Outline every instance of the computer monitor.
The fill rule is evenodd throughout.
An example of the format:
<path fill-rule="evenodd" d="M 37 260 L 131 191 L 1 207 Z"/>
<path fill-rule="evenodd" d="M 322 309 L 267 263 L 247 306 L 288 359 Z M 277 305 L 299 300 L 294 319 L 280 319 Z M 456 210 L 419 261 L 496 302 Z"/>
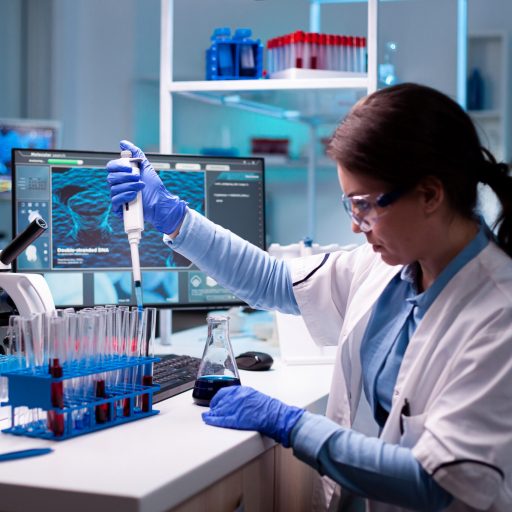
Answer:
<path fill-rule="evenodd" d="M 80 151 L 40 151 L 13 149 L 13 233 L 19 233 L 38 214 L 49 223 L 49 229 L 19 256 L 16 263 L 17 272 L 41 273 L 47 280 L 57 307 L 80 307 L 107 304 L 135 304 L 132 280 L 130 250 L 122 220 L 111 212 L 110 190 L 106 181 L 106 165 L 109 160 L 119 158 L 119 153 Z M 168 189 L 189 203 L 190 207 L 263 249 L 265 244 L 264 183 L 264 161 L 260 158 L 210 157 L 204 156 L 147 154 Z M 188 260 L 168 248 L 162 241 L 162 235 L 147 223 L 139 246 L 144 300 L 146 305 L 180 308 L 211 308 L 243 304 L 240 300 L 198 269 Z"/>
<path fill-rule="evenodd" d="M 59 121 L 49 120 L 21 119 L 0 119 L 0 194 L 3 195 L 11 191 L 11 152 L 13 148 L 47 149 L 51 149 L 59 146 L 60 142 L 61 125 Z"/>

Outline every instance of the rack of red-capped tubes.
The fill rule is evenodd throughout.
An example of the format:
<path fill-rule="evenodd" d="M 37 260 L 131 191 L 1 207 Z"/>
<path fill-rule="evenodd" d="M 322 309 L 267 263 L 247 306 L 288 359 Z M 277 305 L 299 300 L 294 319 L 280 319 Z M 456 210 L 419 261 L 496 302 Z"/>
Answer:
<path fill-rule="evenodd" d="M 2 371 L 1 376 L 7 380 L 8 402 L 1 404 L 11 406 L 11 426 L 2 431 L 11 434 L 47 439 L 62 440 L 144 418 L 158 413 L 152 406 L 152 395 L 160 387 L 153 384 L 153 364 L 160 359 L 152 357 L 156 320 L 156 308 L 108 307 L 87 308 L 78 312 L 68 310 L 47 314 L 32 315 L 28 318 L 14 316 L 10 318 L 8 334 L 11 357 L 21 361 L 17 368 Z"/>
<path fill-rule="evenodd" d="M 269 75 L 288 69 L 296 68 L 301 69 L 326 70 L 353 73 L 366 73 L 367 69 L 366 57 L 367 47 L 366 37 L 312 33 L 307 33 L 300 30 L 292 33 L 270 39 L 267 43 L 268 67 Z"/>

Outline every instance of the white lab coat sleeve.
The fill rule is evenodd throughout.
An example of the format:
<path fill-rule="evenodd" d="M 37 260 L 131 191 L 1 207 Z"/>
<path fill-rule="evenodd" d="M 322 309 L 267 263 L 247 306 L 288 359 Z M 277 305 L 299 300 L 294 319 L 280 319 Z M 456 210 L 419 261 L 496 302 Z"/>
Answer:
<path fill-rule="evenodd" d="M 374 258 L 369 251 L 369 246 L 365 244 L 351 251 L 339 251 L 328 254 L 321 254 L 288 260 L 292 278 L 294 295 L 309 332 L 318 345 L 337 345 L 350 299 L 357 285 L 357 281 L 367 274 L 365 267 L 369 266 Z"/>
<path fill-rule="evenodd" d="M 413 449 L 413 453 L 420 463 L 437 481 L 444 488 L 460 500 L 478 510 L 486 510 L 493 505 L 492 510 L 503 510 L 498 504 L 504 478 L 510 479 L 512 464 L 512 309 L 508 307 L 496 312 L 493 318 L 483 318 L 475 327 L 469 340 L 450 361 L 452 378 L 430 406 L 423 433 Z"/>

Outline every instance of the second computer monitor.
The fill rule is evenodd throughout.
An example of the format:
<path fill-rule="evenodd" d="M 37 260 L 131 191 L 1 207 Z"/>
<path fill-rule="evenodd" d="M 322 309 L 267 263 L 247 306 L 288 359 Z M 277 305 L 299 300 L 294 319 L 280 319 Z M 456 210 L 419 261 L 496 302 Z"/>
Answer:
<path fill-rule="evenodd" d="M 11 188 L 11 154 L 12 148 L 24 148 L 48 150 L 59 146 L 61 126 L 59 122 L 54 120 L 18 119 L 0 119 L 0 198 L 10 192 Z"/>
<path fill-rule="evenodd" d="M 13 154 L 13 233 L 19 233 L 35 216 L 40 215 L 49 223 L 49 229 L 18 258 L 17 271 L 41 273 L 46 278 L 58 307 L 70 306 L 79 307 L 106 304 L 134 304 L 130 251 L 122 220 L 111 211 L 110 190 L 106 180 L 106 165 L 109 160 L 120 157 L 118 153 L 103 153 L 84 151 L 37 151 L 14 149 Z M 187 202 L 190 207 L 263 249 L 265 241 L 264 192 L 264 164 L 262 159 L 149 154 L 148 157 L 167 188 Z M 146 305 L 181 307 L 213 307 L 240 303 L 239 299 L 202 272 L 190 262 L 164 245 L 161 234 L 146 222 L 139 249 L 141 262 L 144 299 Z"/>

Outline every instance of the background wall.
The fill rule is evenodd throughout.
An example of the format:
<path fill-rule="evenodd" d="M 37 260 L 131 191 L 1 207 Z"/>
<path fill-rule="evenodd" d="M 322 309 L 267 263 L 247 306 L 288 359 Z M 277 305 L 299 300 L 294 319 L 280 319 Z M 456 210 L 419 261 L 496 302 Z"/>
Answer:
<path fill-rule="evenodd" d="M 130 138 L 146 150 L 158 150 L 158 125 L 160 0 L 0 0 L 0 18 L 2 77 L 0 81 L 0 117 L 58 118 L 63 124 L 62 146 L 67 149 L 117 150 L 119 139 Z M 399 80 L 428 84 L 454 96 L 456 84 L 456 0 L 409 0 L 381 3 L 380 43 L 397 41 L 396 67 Z M 307 0 L 175 0 L 175 79 L 202 79 L 204 75 L 204 51 L 214 26 L 252 27 L 254 36 L 263 40 L 298 29 L 308 29 L 309 9 Z M 175 114 L 175 151 L 194 153 L 205 147 L 234 147 L 242 154 L 248 154 L 252 135 L 292 137 L 291 153 L 296 160 L 305 154 L 309 140 L 309 130 L 300 124 L 270 119 L 264 116 L 197 104 L 188 100 L 177 100 Z M 305 234 L 306 172 L 299 163 L 291 167 L 270 168 L 267 176 L 268 242 L 294 243 Z M 317 241 L 321 243 L 352 243 L 355 239 L 339 202 L 339 191 L 334 166 L 323 166 L 318 173 Z M 512 2 L 508 0 L 469 0 L 469 31 L 501 30 L 512 33 Z M 322 30 L 327 32 L 366 34 L 366 7 L 363 3 L 322 6 Z M 10 207 L 5 201 L 0 204 L 0 230 L 8 231 L 10 223 Z M 326 126 L 321 129 L 328 135 L 334 126 Z"/>

